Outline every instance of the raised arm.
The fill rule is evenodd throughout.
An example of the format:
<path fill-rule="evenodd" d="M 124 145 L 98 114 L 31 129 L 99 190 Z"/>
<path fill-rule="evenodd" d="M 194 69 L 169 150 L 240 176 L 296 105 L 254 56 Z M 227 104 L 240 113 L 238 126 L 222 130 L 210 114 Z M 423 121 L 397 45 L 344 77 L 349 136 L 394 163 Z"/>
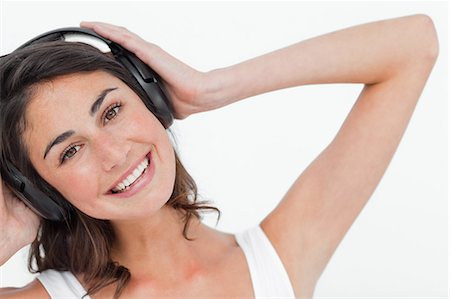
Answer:
<path fill-rule="evenodd" d="M 356 26 L 307 40 L 230 67 L 212 71 L 209 95 L 213 103 L 231 103 L 241 99 L 273 90 L 294 86 L 323 83 L 364 83 L 364 88 L 336 136 L 331 142 L 297 179 L 275 210 L 262 221 L 261 226 L 273 243 L 286 266 L 297 296 L 311 296 L 317 281 L 341 241 L 378 185 L 398 146 L 436 59 L 438 51 L 438 43 L 432 19 L 424 15 L 414 15 Z"/>
<path fill-rule="evenodd" d="M 363 83 L 364 88 L 336 136 L 330 143 L 297 179 L 275 210 L 262 221 L 261 225 L 272 242 L 286 267 L 298 297 L 310 297 L 317 281 L 340 242 L 376 188 L 395 152 L 407 126 L 437 56 L 438 44 L 434 26 L 430 18 L 424 15 L 415 15 L 361 25 L 319 36 L 232 66 L 201 73 L 185 65 L 155 45 L 144 41 L 126 29 L 103 23 L 82 23 L 132 51 L 162 76 L 174 103 L 178 118 L 185 118 L 194 113 L 216 109 L 252 96 L 279 89 L 310 84 L 333 83 Z"/>

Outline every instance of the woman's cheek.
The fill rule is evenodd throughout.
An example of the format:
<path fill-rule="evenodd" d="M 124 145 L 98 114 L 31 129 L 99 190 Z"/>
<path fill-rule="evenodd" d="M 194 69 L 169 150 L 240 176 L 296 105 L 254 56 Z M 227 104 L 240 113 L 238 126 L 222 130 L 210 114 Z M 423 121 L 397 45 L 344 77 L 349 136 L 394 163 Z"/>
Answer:
<path fill-rule="evenodd" d="M 62 195 L 68 200 L 76 207 L 84 212 L 91 209 L 95 208 L 95 200 L 92 199 L 98 198 L 98 193 L 100 192 L 99 187 L 96 183 L 97 181 L 94 176 L 94 172 L 90 171 L 89 168 L 77 168 L 77 171 L 69 171 L 66 175 L 61 189 L 63 190 Z"/>

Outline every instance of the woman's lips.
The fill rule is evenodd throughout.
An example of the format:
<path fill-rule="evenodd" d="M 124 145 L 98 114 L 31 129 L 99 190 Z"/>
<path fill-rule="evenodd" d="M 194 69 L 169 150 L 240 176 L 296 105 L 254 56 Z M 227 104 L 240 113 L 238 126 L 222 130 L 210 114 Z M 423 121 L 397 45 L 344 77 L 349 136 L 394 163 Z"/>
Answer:
<path fill-rule="evenodd" d="M 134 165 L 130 166 L 126 172 L 111 186 L 109 190 L 110 190 L 114 189 L 117 185 L 125 180 L 131 174 L 132 174 L 135 169 L 141 164 L 144 159 L 144 158 L 149 156 L 151 152 L 148 153 L 136 162 L 135 161 Z"/>
<path fill-rule="evenodd" d="M 149 164 L 139 178 L 128 187 L 123 192 L 113 193 L 112 190 L 117 184 L 109 190 L 106 194 L 112 196 L 124 198 L 129 197 L 139 192 L 152 181 L 155 170 L 154 160 L 152 158 L 151 152 L 146 155 L 149 161 Z M 137 163 L 136 164 L 136 168 L 142 161 L 144 158 Z M 135 168 L 135 167 L 130 170 L 127 174 L 131 173 Z M 126 179 L 127 175 L 122 176 Z"/>

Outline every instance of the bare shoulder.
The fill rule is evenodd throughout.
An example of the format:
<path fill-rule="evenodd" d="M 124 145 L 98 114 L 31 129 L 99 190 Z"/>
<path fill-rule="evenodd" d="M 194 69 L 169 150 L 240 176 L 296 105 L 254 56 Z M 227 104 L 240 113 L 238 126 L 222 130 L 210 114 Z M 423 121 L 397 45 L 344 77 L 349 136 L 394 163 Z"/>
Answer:
<path fill-rule="evenodd" d="M 25 286 L 21 288 L 0 288 L 0 298 L 5 299 L 27 299 L 31 298 L 42 299 L 49 299 L 51 298 L 41 283 L 36 279 L 31 282 Z"/>

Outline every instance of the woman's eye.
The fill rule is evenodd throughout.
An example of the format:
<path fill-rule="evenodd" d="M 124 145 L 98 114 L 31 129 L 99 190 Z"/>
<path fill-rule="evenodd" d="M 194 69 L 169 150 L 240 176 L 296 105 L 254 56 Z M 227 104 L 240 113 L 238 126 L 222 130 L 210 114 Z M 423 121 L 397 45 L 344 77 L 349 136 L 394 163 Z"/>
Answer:
<path fill-rule="evenodd" d="M 121 103 L 116 103 L 107 108 L 103 114 L 103 123 L 105 124 L 116 117 L 118 114 L 122 105 Z M 74 145 L 76 146 L 71 146 L 62 152 L 60 159 L 60 164 L 63 164 L 66 160 L 70 159 L 80 150 L 81 146 L 82 145 Z"/>
<path fill-rule="evenodd" d="M 75 145 L 70 147 L 64 151 L 61 157 L 61 164 L 65 162 L 67 160 L 71 158 L 78 152 L 81 147 L 81 145 Z"/>
<path fill-rule="evenodd" d="M 119 112 L 121 105 L 120 103 L 117 103 L 113 105 L 108 109 L 106 111 L 104 114 L 104 124 L 105 124 L 116 117 Z"/>

